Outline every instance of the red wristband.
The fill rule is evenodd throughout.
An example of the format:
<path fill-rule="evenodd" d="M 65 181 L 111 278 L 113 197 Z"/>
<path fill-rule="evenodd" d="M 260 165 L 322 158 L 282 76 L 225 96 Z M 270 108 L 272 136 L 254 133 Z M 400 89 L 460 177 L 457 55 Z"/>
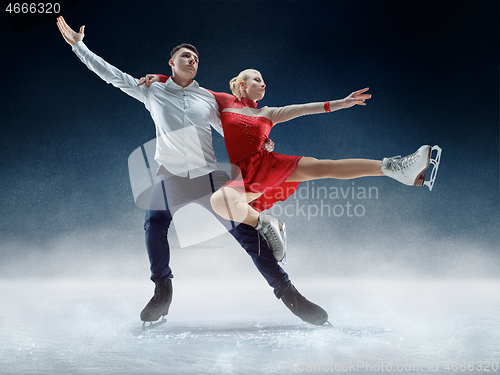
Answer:
<path fill-rule="evenodd" d="M 330 102 L 328 101 L 327 100 L 324 104 L 325 113 L 326 112 L 331 112 L 330 106 Z"/>

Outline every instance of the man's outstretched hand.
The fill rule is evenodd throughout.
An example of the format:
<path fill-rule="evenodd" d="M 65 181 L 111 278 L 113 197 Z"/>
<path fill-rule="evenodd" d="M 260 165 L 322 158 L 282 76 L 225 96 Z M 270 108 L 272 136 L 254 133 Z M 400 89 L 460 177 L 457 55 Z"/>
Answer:
<path fill-rule="evenodd" d="M 83 40 L 84 36 L 84 30 L 85 26 L 81 26 L 80 31 L 77 33 L 70 28 L 67 24 L 62 16 L 61 16 L 57 18 L 57 25 L 63 37 L 66 41 L 66 42 L 72 46 L 77 42 Z"/>

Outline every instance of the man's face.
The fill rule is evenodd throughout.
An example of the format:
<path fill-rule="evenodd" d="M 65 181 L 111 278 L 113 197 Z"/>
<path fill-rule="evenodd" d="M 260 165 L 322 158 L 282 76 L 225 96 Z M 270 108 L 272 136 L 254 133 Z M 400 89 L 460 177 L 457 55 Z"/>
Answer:
<path fill-rule="evenodd" d="M 184 76 L 182 77 L 193 79 L 196 75 L 198 68 L 198 64 L 199 60 L 197 55 L 194 52 L 187 48 L 182 48 L 176 52 L 172 59 L 169 62 L 172 68 L 172 72 L 174 76 Z"/>

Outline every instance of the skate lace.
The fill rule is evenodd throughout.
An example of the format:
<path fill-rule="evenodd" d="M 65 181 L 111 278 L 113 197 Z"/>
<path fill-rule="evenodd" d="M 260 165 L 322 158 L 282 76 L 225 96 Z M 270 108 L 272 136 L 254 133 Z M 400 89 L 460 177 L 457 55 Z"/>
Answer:
<path fill-rule="evenodd" d="M 404 174 L 404 170 L 410 167 L 417 161 L 419 157 L 418 152 L 416 152 L 412 154 L 402 158 L 401 157 L 400 155 L 393 157 L 389 158 L 388 169 L 389 169 L 395 172 L 403 172 Z"/>

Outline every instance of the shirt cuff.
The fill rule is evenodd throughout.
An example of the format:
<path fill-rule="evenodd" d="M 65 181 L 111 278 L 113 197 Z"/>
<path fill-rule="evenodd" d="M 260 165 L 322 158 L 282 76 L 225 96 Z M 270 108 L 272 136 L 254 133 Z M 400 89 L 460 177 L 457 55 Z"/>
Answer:
<path fill-rule="evenodd" d="M 89 52 L 89 50 L 87 46 L 85 45 L 83 41 L 77 41 L 72 47 L 72 49 L 75 53 L 80 54 L 80 55 L 86 53 L 84 52 Z"/>

